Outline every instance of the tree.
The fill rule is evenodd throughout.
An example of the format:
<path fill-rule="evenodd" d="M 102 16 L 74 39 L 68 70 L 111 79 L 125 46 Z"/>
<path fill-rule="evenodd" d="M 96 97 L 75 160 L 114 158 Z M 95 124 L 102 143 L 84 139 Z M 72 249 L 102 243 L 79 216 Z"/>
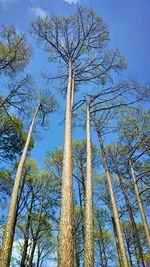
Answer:
<path fill-rule="evenodd" d="M 111 172 L 115 172 L 117 175 L 120 183 L 120 187 L 122 191 L 125 201 L 128 213 L 129 213 L 130 218 L 134 233 L 135 233 L 135 237 L 137 244 L 139 256 L 141 258 L 143 266 L 145 266 L 145 263 L 143 255 L 143 251 L 139 235 L 136 223 L 134 217 L 132 209 L 129 198 L 127 193 L 126 186 L 124 183 L 124 179 L 121 177 L 125 177 L 125 170 L 126 162 L 124 152 L 124 147 L 120 146 L 122 145 L 118 143 L 113 144 L 113 143 L 106 148 L 109 167 L 111 171 Z M 128 252 L 129 256 L 131 255 Z M 132 261 L 132 259 L 129 260 Z M 123 169 L 123 173 L 122 171 Z"/>
<path fill-rule="evenodd" d="M 93 195 L 92 188 L 93 190 L 92 179 L 92 146 L 91 141 L 90 122 L 90 110 L 89 105 L 87 102 L 86 111 L 87 116 L 86 123 L 86 129 L 87 143 L 86 154 L 87 152 L 86 171 L 86 192 L 85 211 L 85 234 L 84 253 L 84 262 L 85 266 L 93 267 L 94 265 L 94 235 L 93 216 Z"/>
<path fill-rule="evenodd" d="M 137 181 L 134 170 L 133 165 L 142 155 L 149 152 L 148 139 L 149 141 L 149 128 L 147 122 L 148 117 L 147 116 L 147 112 L 146 112 L 141 116 L 136 117 L 138 113 L 136 111 L 133 116 L 129 115 L 128 116 L 128 111 L 125 117 L 126 118 L 126 122 L 123 117 L 119 122 L 119 126 L 121 134 L 122 140 L 125 143 L 126 147 L 126 151 L 131 174 L 133 181 L 133 185 L 135 192 L 140 212 L 147 239 L 147 243 L 150 251 L 150 244 L 149 229 L 147 219 L 144 210 L 141 197 L 139 191 Z M 132 133 L 130 131 L 133 129 Z M 147 118 L 146 120 L 144 119 Z"/>
<path fill-rule="evenodd" d="M 22 154 L 17 168 L 16 177 L 14 184 L 12 193 L 10 203 L 7 220 L 4 239 L 2 257 L 2 262 L 3 266 L 7 266 L 8 267 L 10 262 L 12 248 L 14 233 L 15 225 L 16 209 L 18 194 L 21 180 L 24 163 L 26 158 L 29 147 L 29 146 L 31 139 L 32 133 L 37 115 L 40 109 L 44 112 L 44 101 L 45 103 L 45 112 L 47 113 L 48 111 L 51 112 L 55 109 L 55 103 L 52 97 L 52 102 L 50 98 L 49 106 L 49 108 L 47 104 L 48 101 L 41 100 L 36 109 L 30 126 L 29 131 L 23 152 Z"/>
<path fill-rule="evenodd" d="M 31 53 L 29 46 L 27 44 L 25 37 L 22 33 L 17 33 L 15 27 L 11 25 L 6 25 L 8 26 L 3 26 L 0 32 L 0 73 L 8 75 L 12 75 L 21 71 L 25 68 L 26 65 L 29 61 Z"/>
<path fill-rule="evenodd" d="M 103 22 L 102 18 L 97 16 L 93 10 L 88 10 L 78 7 L 77 11 L 73 16 L 67 17 L 60 17 L 54 16 L 50 19 L 48 17 L 44 19 L 38 18 L 38 20 L 32 23 L 32 33 L 36 35 L 38 39 L 44 42 L 46 51 L 50 60 L 61 63 L 63 62 L 68 69 L 68 80 L 66 102 L 65 134 L 62 176 L 62 184 L 61 207 L 59 238 L 59 266 L 73 266 L 73 254 L 74 256 L 73 247 L 73 209 L 72 186 L 72 112 L 74 96 L 74 81 L 83 81 L 85 82 L 97 80 L 104 82 L 109 76 L 110 69 L 121 71 L 126 66 L 124 59 L 120 54 L 118 50 L 111 50 L 106 53 L 103 49 L 108 39 L 108 32 L 107 27 Z M 64 78 L 67 77 L 66 73 L 59 75 Z"/>
<path fill-rule="evenodd" d="M 24 130 L 22 121 L 16 117 L 14 116 L 7 116 L 5 112 L 2 110 L 1 111 L 0 133 L 0 144 L 1 142 L 0 149 L 0 158 L 5 161 L 6 160 L 12 160 L 16 159 L 16 156 L 20 154 L 24 145 L 26 138 L 26 134 Z M 34 144 L 33 139 L 32 139 L 30 143 L 30 148 L 32 148 Z"/>

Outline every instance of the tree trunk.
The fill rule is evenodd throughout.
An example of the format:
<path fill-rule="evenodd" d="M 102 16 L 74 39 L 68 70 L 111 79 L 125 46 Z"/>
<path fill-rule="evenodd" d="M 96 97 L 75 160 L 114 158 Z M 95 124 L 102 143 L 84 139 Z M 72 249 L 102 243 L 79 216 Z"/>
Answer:
<path fill-rule="evenodd" d="M 139 195 L 139 191 L 136 179 L 134 172 L 134 169 L 133 168 L 131 159 L 130 158 L 129 162 L 131 170 L 131 172 L 134 184 L 134 188 L 136 195 L 136 199 L 137 197 L 138 204 L 142 219 L 143 223 L 144 230 L 146 235 L 147 242 L 149 250 L 150 253 L 150 235 L 147 221 L 143 207 L 143 206 L 140 194 Z"/>
<path fill-rule="evenodd" d="M 22 255 L 21 260 L 20 267 L 25 267 L 25 262 L 27 254 L 28 245 L 29 237 L 29 229 L 31 222 L 31 216 L 33 203 L 34 199 L 33 195 L 32 194 L 32 199 L 31 201 L 29 210 L 28 215 L 26 227 L 24 237 L 24 243 Z"/>
<path fill-rule="evenodd" d="M 121 257 L 122 267 L 129 267 L 128 260 L 126 253 L 123 237 L 122 231 L 119 219 L 118 211 L 114 194 L 112 184 L 107 162 L 106 155 L 103 143 L 99 129 L 98 130 L 97 126 L 95 122 L 96 129 L 98 136 L 99 141 L 102 153 L 102 157 L 103 157 L 105 173 L 108 185 L 109 194 L 111 202 L 113 214 L 115 222 L 117 235 L 118 236 L 118 240 L 120 252 Z"/>
<path fill-rule="evenodd" d="M 90 124 L 90 115 L 89 104 L 87 104 L 86 112 L 87 114 L 87 123 L 86 127 L 87 141 L 87 153 L 86 172 L 86 192 L 85 211 L 85 233 L 84 252 L 84 261 L 85 267 L 93 267 L 94 265 L 94 242 L 93 231 L 94 233 L 93 224 L 93 206 L 92 179 L 92 148 L 91 143 Z"/>
<path fill-rule="evenodd" d="M 111 217 L 113 228 L 115 240 L 117 250 L 118 254 L 118 258 L 120 267 L 122 267 L 122 262 L 120 250 L 118 236 L 117 235 L 116 226 L 113 214 L 112 210 L 112 206 L 110 209 Z"/>
<path fill-rule="evenodd" d="M 106 252 L 104 240 L 103 230 L 100 221 L 99 224 L 98 223 L 99 227 L 99 228 L 101 239 L 102 248 L 103 256 L 103 262 L 104 262 L 103 266 L 106 267 L 107 267 L 107 261 Z"/>
<path fill-rule="evenodd" d="M 73 220 L 73 203 L 72 180 L 72 108 L 73 104 L 72 81 L 72 69 L 71 62 L 69 62 L 69 73 L 67 93 L 66 106 L 66 112 L 65 129 L 64 150 L 63 159 L 62 178 L 61 201 L 60 221 L 59 228 L 59 240 L 58 261 L 58 266 L 61 267 L 73 267 L 74 265 L 74 255 Z"/>
<path fill-rule="evenodd" d="M 78 233 L 75 237 L 75 259 L 76 265 L 74 266 L 79 267 L 80 267 L 80 262 L 79 249 L 79 240 Z"/>
<path fill-rule="evenodd" d="M 85 234 L 84 225 L 84 215 L 82 202 L 82 198 L 81 191 L 80 183 L 78 180 L 78 185 L 79 197 L 80 207 L 80 211 L 82 222 L 81 221 L 82 225 L 82 233 L 83 245 L 84 243 L 84 239 L 85 235 L 84 232 Z"/>
<path fill-rule="evenodd" d="M 41 219 L 43 207 L 43 204 L 41 204 L 40 210 L 38 216 L 37 224 L 37 228 L 33 239 L 33 243 L 30 256 L 29 261 L 28 267 L 32 267 L 33 265 L 33 260 L 36 246 L 38 238 L 39 238 L 40 227 L 41 223 Z"/>
<path fill-rule="evenodd" d="M 13 243 L 14 233 L 13 229 L 15 228 L 15 218 L 17 202 L 18 195 L 20 183 L 21 182 L 22 172 L 24 164 L 28 150 L 31 139 L 33 129 L 36 118 L 40 106 L 39 104 L 36 110 L 32 121 L 30 126 L 28 135 L 23 152 L 17 169 L 16 176 L 11 197 L 9 209 L 8 213 L 4 239 L 3 245 L 2 260 L 2 266 L 5 267 L 9 267 L 11 257 L 12 247 Z"/>
<path fill-rule="evenodd" d="M 143 255 L 143 252 L 140 240 L 138 231 L 134 218 L 132 210 L 130 204 L 128 197 L 126 193 L 126 191 L 123 183 L 122 178 L 118 169 L 116 169 L 120 184 L 123 195 L 125 199 L 126 204 L 129 214 L 133 229 L 135 234 L 135 238 L 137 243 L 140 257 L 142 261 L 143 266 L 146 267 Z"/>
<path fill-rule="evenodd" d="M 128 239 L 128 236 L 125 235 L 125 237 L 126 245 L 129 257 L 130 262 L 130 266 L 133 267 L 132 257 L 130 249 L 130 243 Z M 138 264 L 138 266 L 139 266 L 139 265 Z"/>

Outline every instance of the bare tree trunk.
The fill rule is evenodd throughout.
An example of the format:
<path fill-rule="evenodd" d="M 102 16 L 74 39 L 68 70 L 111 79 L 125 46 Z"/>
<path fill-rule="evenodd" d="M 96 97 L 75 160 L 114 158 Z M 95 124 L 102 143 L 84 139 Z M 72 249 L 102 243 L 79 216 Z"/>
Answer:
<path fill-rule="evenodd" d="M 130 158 L 129 162 L 131 170 L 131 172 L 134 184 L 134 188 L 136 195 L 136 199 L 137 197 L 138 204 L 142 219 L 143 223 L 144 230 L 146 235 L 147 242 L 149 250 L 150 252 L 150 235 L 147 221 L 143 207 L 142 201 L 140 196 L 138 187 L 136 179 L 134 172 L 134 169 L 133 168 L 131 159 Z"/>
<path fill-rule="evenodd" d="M 31 139 L 33 129 L 36 118 L 40 106 L 39 104 L 37 108 L 35 111 L 33 119 L 30 126 L 28 135 L 23 152 L 17 169 L 15 182 L 14 183 L 13 189 L 10 202 L 5 231 L 4 241 L 3 243 L 2 262 L 2 266 L 5 267 L 9 267 L 11 256 L 14 233 L 13 229 L 15 228 L 15 218 L 17 203 L 19 188 L 21 180 L 22 174 L 22 172 L 24 164 L 28 150 Z"/>
<path fill-rule="evenodd" d="M 129 214 L 133 229 L 135 234 L 135 238 L 137 243 L 140 257 L 142 261 L 143 266 L 146 267 L 143 255 L 143 252 L 140 240 L 138 231 L 134 218 L 132 210 L 130 204 L 128 197 L 126 193 L 126 191 L 123 183 L 122 178 L 118 169 L 116 169 L 120 184 L 122 192 L 124 196 L 126 204 Z"/>
<path fill-rule="evenodd" d="M 73 103 L 72 84 L 72 69 L 71 62 L 69 62 L 69 73 L 67 93 L 66 106 L 66 110 L 65 131 L 64 150 L 63 159 L 62 178 L 61 201 L 60 223 L 59 226 L 59 240 L 58 261 L 58 266 L 61 267 L 73 267 L 74 265 L 74 255 L 73 220 L 73 203 L 72 180 L 72 107 Z"/>
<path fill-rule="evenodd" d="M 100 145 L 102 153 L 102 155 L 104 163 L 105 173 L 108 185 L 109 194 L 111 202 L 113 214 L 115 222 L 117 235 L 118 236 L 118 240 L 120 252 L 121 257 L 122 267 L 129 267 L 128 260 L 126 253 L 123 237 L 122 231 L 119 219 L 118 211 L 114 194 L 112 184 L 107 162 L 106 155 L 103 143 L 99 129 L 96 127 L 97 132 Z M 95 126 L 97 126 L 96 124 L 95 122 Z"/>
<path fill-rule="evenodd" d="M 84 261 L 85 267 L 93 267 L 94 265 L 94 242 L 93 231 L 94 233 L 93 224 L 93 206 L 92 179 L 92 149 L 91 142 L 90 123 L 90 115 L 89 104 L 87 104 L 86 112 L 87 114 L 87 123 L 86 127 L 87 141 L 87 153 L 86 172 L 86 192 L 85 211 L 85 233 L 84 252 Z"/>

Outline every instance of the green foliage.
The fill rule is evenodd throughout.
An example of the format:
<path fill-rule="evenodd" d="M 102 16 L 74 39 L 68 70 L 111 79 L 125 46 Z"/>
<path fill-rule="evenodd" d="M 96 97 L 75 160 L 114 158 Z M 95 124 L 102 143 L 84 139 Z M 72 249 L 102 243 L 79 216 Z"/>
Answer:
<path fill-rule="evenodd" d="M 3 26 L 0 32 L 0 73 L 3 73 L 9 75 L 22 71 L 25 67 L 26 65 L 29 61 L 31 53 L 26 41 L 25 37 L 23 34 L 17 33 L 15 27 L 11 25 L 6 25 L 8 26 Z"/>
<path fill-rule="evenodd" d="M 13 160 L 16 159 L 17 155 L 20 155 L 26 141 L 27 135 L 24 130 L 22 121 L 16 117 L 14 116 L 7 116 L 1 109 L 1 113 L 0 132 L 0 144 L 1 157 L 5 159 Z M 33 138 L 30 143 L 30 145 L 29 150 L 33 148 L 34 144 Z"/>

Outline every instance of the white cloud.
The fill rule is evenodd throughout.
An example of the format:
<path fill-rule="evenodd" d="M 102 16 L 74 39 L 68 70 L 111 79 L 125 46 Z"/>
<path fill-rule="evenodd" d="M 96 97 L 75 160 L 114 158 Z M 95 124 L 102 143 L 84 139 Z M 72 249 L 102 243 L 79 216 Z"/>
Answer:
<path fill-rule="evenodd" d="M 41 8 L 37 6 L 38 7 L 34 7 L 32 8 L 32 12 L 33 12 L 35 16 L 39 17 L 44 18 L 47 16 L 47 12 Z"/>
<path fill-rule="evenodd" d="M 70 4 L 76 4 L 81 0 L 63 0 L 66 2 Z"/>

